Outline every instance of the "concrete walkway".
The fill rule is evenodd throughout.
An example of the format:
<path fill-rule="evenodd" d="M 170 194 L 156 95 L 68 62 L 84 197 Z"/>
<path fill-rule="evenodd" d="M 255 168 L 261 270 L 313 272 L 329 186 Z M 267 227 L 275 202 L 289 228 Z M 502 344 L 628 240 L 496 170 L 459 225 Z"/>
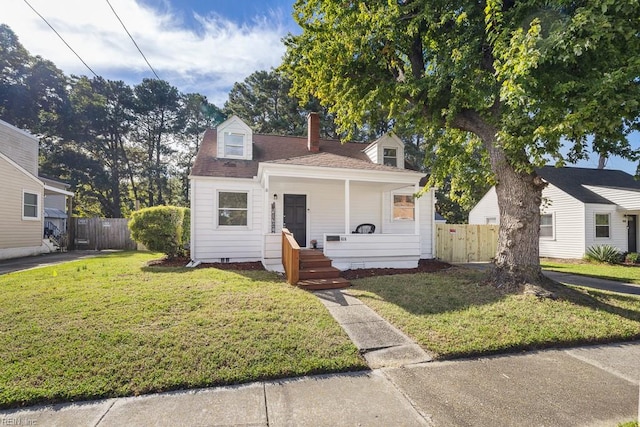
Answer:
<path fill-rule="evenodd" d="M 370 368 L 399 367 L 406 365 L 431 361 L 432 357 L 408 337 L 356 298 L 347 294 L 341 290 L 316 291 L 315 293 L 335 319 L 343 328 L 352 341 L 364 356 Z"/>

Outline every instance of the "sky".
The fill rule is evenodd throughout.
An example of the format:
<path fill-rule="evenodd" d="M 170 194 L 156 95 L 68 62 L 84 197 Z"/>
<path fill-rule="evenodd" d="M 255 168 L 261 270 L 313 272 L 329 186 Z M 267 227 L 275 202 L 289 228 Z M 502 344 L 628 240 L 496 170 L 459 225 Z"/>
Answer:
<path fill-rule="evenodd" d="M 222 108 L 233 83 L 242 81 L 255 71 L 271 69 L 280 65 L 284 49 L 282 38 L 290 33 L 299 33 L 300 29 L 292 18 L 294 0 L 108 0 L 6 0 L 2 0 L 0 22 L 9 25 L 29 52 L 52 61 L 67 74 L 93 75 L 31 8 L 29 4 L 45 18 L 96 74 L 111 80 L 123 80 L 132 86 L 155 76 L 110 8 L 110 3 L 160 78 L 175 86 L 183 93 L 197 92 L 207 96 L 210 102 Z M 613 157 L 608 161 L 607 168 L 623 170 L 635 175 L 636 163 Z M 597 155 L 588 160 L 579 162 L 579 167 L 597 167 Z M 637 132 L 631 139 L 634 147 L 640 147 L 640 136 Z"/>
<path fill-rule="evenodd" d="M 122 80 L 132 85 L 154 75 L 109 6 L 110 3 L 160 78 L 166 80 L 184 93 L 195 92 L 206 95 L 211 102 L 222 108 L 232 84 L 242 81 L 253 72 L 279 66 L 284 50 L 282 38 L 291 32 L 296 33 L 299 29 L 291 17 L 293 0 L 108 0 L 2 0 L 0 22 L 9 25 L 29 52 L 52 61 L 67 74 L 93 75 L 88 69 L 29 6 L 45 18 L 96 74 L 111 80 Z"/>

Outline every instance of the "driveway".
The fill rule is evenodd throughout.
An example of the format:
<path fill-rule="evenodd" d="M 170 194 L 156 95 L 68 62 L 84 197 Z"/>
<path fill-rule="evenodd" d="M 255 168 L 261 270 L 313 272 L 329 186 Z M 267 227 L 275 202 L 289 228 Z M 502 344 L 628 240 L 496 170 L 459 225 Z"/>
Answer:
<path fill-rule="evenodd" d="M 99 255 L 99 251 L 85 251 L 78 251 L 58 252 L 28 257 L 17 258 L 4 260 L 0 260 L 0 275 L 23 270 L 44 267 L 70 261 L 92 257 Z"/>

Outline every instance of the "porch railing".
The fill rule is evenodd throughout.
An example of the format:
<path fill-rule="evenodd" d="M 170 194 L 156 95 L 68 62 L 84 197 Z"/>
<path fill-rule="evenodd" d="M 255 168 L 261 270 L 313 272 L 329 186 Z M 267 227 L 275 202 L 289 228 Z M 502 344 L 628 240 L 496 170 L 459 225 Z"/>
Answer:
<path fill-rule="evenodd" d="M 300 253 L 300 248 L 289 229 L 283 228 L 282 231 L 282 262 L 286 275 L 288 283 L 295 285 L 299 280 L 299 271 L 300 265 L 299 261 Z"/>

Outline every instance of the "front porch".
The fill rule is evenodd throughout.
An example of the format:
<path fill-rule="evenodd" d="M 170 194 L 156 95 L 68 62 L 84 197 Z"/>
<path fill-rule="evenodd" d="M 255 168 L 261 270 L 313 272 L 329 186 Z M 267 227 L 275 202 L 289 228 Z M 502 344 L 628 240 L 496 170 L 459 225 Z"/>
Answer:
<path fill-rule="evenodd" d="M 421 257 L 421 244 L 419 235 L 405 234 L 339 234 L 330 233 L 324 234 L 324 238 L 318 242 L 318 251 L 332 261 L 332 266 L 340 270 L 371 268 L 416 268 Z M 264 236 L 264 255 L 262 262 L 268 270 L 284 272 L 282 242 L 282 234 L 271 233 Z"/>

